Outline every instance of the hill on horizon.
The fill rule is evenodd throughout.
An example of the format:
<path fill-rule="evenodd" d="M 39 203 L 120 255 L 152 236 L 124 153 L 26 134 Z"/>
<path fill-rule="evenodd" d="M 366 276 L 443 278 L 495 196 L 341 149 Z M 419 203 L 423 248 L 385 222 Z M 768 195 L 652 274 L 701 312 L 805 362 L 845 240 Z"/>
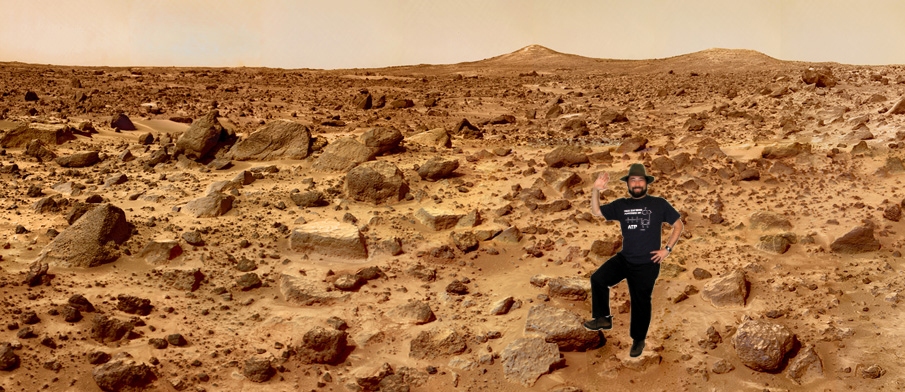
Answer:
<path fill-rule="evenodd" d="M 531 44 L 512 52 L 480 60 L 453 64 L 428 64 L 397 66 L 373 69 L 389 73 L 411 73 L 422 74 L 463 73 L 486 74 L 519 72 L 524 73 L 536 72 L 541 73 L 568 72 L 649 73 L 674 71 L 703 73 L 708 72 L 735 72 L 743 68 L 747 70 L 767 70 L 791 65 L 798 66 L 806 62 L 780 60 L 754 50 L 716 48 L 665 58 L 640 60 L 595 58 L 561 52 L 536 44 Z"/>

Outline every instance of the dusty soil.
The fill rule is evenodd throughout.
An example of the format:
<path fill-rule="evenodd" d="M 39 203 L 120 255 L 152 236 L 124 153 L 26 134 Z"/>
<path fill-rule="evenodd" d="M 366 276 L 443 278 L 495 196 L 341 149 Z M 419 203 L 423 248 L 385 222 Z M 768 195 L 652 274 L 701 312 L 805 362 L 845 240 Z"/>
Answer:
<path fill-rule="evenodd" d="M 667 59 L 636 61 L 591 59 L 532 46 L 494 59 L 450 65 L 337 70 L 68 67 L 1 63 L 0 127 L 5 133 L 24 123 L 75 125 L 88 120 L 96 130 L 51 148 L 58 156 L 91 149 L 102 152 L 103 162 L 74 170 L 25 155 L 23 148 L 5 148 L 0 168 L 18 165 L 18 171 L 3 171 L 0 193 L 0 291 L 3 297 L 1 342 L 11 343 L 22 360 L 17 368 L 0 372 L 0 385 L 6 390 L 99 390 L 88 359 L 90 352 L 130 353 L 136 361 L 150 364 L 156 379 L 145 388 L 152 390 L 353 390 L 357 377 L 383 364 L 415 371 L 405 385 L 414 391 L 500 390 L 504 391 L 597 390 L 902 390 L 903 350 L 905 316 L 896 308 L 905 290 L 902 223 L 883 214 L 905 200 L 901 182 L 905 115 L 886 113 L 905 93 L 905 67 L 799 63 L 776 60 L 752 51 L 715 49 Z M 664 267 L 654 293 L 654 315 L 646 350 L 660 359 L 636 369 L 629 365 L 628 308 L 624 282 L 614 290 L 615 326 L 599 349 L 563 353 L 564 363 L 528 386 L 507 380 L 499 354 L 514 340 L 525 336 L 525 317 L 532 306 L 545 302 L 590 318 L 590 302 L 562 299 L 530 283 L 534 275 L 587 278 L 606 257 L 589 253 L 594 240 L 619 238 L 619 227 L 589 216 L 590 187 L 597 173 L 608 172 L 614 181 L 604 200 L 626 196 L 616 180 L 635 162 L 643 162 L 657 179 L 649 191 L 670 201 L 682 214 L 687 228 Z M 197 119 L 216 106 L 224 126 L 243 138 L 268 121 L 287 119 L 308 125 L 315 137 L 331 142 L 378 126 L 398 129 L 406 138 L 439 127 L 453 134 L 451 149 L 407 144 L 379 157 L 402 170 L 411 189 L 408 200 L 378 205 L 351 200 L 341 186 L 345 174 L 312 170 L 319 152 L 303 160 L 240 162 L 221 170 L 174 159 L 152 167 L 145 164 L 154 149 L 176 140 L 190 125 L 169 120 L 175 116 Z M 92 268 L 50 267 L 47 279 L 33 287 L 23 283 L 28 268 L 57 232 L 66 231 L 68 208 L 41 214 L 33 206 L 41 197 L 54 196 L 71 204 L 95 195 L 123 209 L 135 229 L 117 261 Z M 800 347 L 813 347 L 822 362 L 822 373 L 800 383 L 787 376 L 788 364 L 773 372 L 754 371 L 740 360 L 731 340 L 734 329 L 747 318 L 768 320 L 791 329 Z M 289 250 L 289 233 L 299 225 L 324 220 L 348 221 L 362 229 L 369 248 L 368 259 L 355 260 Z M 432 254 L 462 228 L 433 231 L 414 216 L 425 205 L 459 212 L 480 211 L 484 222 L 467 230 L 518 228 L 524 234 L 518 243 L 489 239 L 467 253 L 455 248 L 449 258 Z M 374 265 L 385 273 L 332 304 L 301 306 L 287 301 L 279 289 L 281 274 L 303 272 L 329 288 L 332 277 Z M 303 364 L 285 352 L 313 326 L 327 326 L 331 316 L 345 321 L 351 349 L 338 364 Z M 240 189 L 232 210 L 216 218 L 195 218 L 177 210 L 217 181 L 230 180 L 246 169 L 260 178 Z M 101 314 L 135 323 L 133 336 L 103 344 L 90 337 L 91 312 L 78 322 L 65 322 L 58 312 L 75 293 L 86 297 Z M 716 307 L 698 294 L 675 300 L 690 285 L 701 290 L 707 282 L 692 275 L 699 268 L 716 277 L 743 270 L 751 287 L 744 306 Z M 543 179 L 546 154 L 562 145 L 581 146 L 587 155 L 609 151 L 611 158 L 564 168 L 582 181 L 560 191 Z M 419 332 L 440 326 L 453 328 L 465 337 L 468 349 L 461 354 L 414 360 L 409 345 Z M 759 249 L 760 237 L 777 231 L 752 229 L 749 217 L 762 210 L 788 218 L 796 241 L 782 254 Z M 862 225 L 872 229 L 881 249 L 853 255 L 830 250 L 834 240 Z M 460 161 L 453 176 L 433 182 L 420 179 L 414 168 L 436 155 Z M 136 255 L 152 240 L 178 240 L 184 253 L 155 266 Z M 199 268 L 205 277 L 196 291 L 174 289 L 160 277 L 165 270 Z M 436 320 L 415 326 L 393 315 L 393 309 L 412 300 L 429 304 Z M 260 384 L 243 375 L 243 363 L 250 357 L 271 357 L 277 375 Z M 548 203 L 562 198 L 570 204 L 564 211 L 546 212 L 532 208 L 518 189 L 541 189 Z M 300 208 L 291 202 L 290 191 L 311 187 L 328 194 L 328 206 Z M 244 291 L 237 286 L 236 259 L 254 260 L 262 286 Z M 153 307 L 149 316 L 130 315 L 116 309 L 120 293 L 148 299 Z M 802 72 L 810 66 L 828 66 L 839 84 L 824 88 L 802 82 Z M 803 142 L 811 149 L 787 158 L 763 158 L 766 146 Z M 359 109 L 353 103 L 363 89 L 389 103 L 383 108 Z M 180 332 L 189 344 L 156 350 L 148 340 Z M 667 173 L 651 165 L 659 156 L 677 160 L 685 152 L 689 162 Z M 463 117 L 482 131 L 482 139 L 469 139 L 453 132 Z M 128 114 L 138 130 L 121 132 L 110 127 L 111 115 Z M 510 295 L 518 305 L 504 315 L 489 315 L 491 305 Z M 637 135 L 649 141 L 639 151 L 615 152 L 624 141 Z M 19 338 L 28 311 L 36 312 L 35 338 Z M 424 281 L 408 272 L 417 263 L 436 270 L 434 281 Z M 79 195 L 63 194 L 52 187 L 70 180 L 86 186 Z M 400 238 L 402 254 L 390 255 L 378 245 L 389 238 Z M 714 349 L 700 343 L 711 326 L 723 336 Z M 449 294 L 445 288 L 455 280 L 467 282 L 468 294 Z M 609 109 L 625 115 L 627 122 L 607 122 L 600 116 Z M 194 230 L 202 234 L 202 245 L 189 245 L 181 235 Z M 105 179 L 120 172 L 129 178 L 125 183 L 105 187 Z M 728 373 L 713 372 L 719 359 L 734 365 Z M 390 101 L 412 99 L 413 107 L 393 109 Z M 117 157 L 128 148 L 138 158 L 125 163 Z M 140 145 L 138 136 L 150 131 L 154 144 Z M 489 122 L 501 115 L 514 115 L 515 122 Z M 505 204 L 514 207 L 508 216 L 496 213 Z M 26 91 L 34 91 L 40 100 L 25 101 Z M 701 147 L 715 143 L 722 155 Z M 563 112 L 546 118 L 554 104 Z M 474 362 L 461 367 L 452 357 Z M 493 361 L 475 362 L 489 352 Z M 44 195 L 28 195 L 34 185 Z"/>

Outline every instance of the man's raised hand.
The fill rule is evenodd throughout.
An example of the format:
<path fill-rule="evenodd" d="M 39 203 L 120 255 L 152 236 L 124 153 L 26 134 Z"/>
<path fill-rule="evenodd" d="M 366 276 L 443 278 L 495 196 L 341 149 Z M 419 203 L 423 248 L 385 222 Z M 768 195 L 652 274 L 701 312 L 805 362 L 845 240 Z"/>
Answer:
<path fill-rule="evenodd" d="M 599 174 L 596 180 L 593 185 L 595 189 L 597 189 L 602 190 L 600 191 L 606 190 L 609 179 L 609 177 L 608 173 L 604 172 Z"/>

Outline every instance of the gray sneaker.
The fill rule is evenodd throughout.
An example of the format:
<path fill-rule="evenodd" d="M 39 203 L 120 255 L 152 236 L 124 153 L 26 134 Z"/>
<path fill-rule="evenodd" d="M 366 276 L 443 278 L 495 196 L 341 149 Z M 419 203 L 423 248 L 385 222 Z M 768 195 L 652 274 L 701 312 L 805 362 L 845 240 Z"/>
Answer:
<path fill-rule="evenodd" d="M 597 318 L 584 322 L 583 325 L 587 330 L 593 331 L 604 330 L 608 330 L 612 328 L 612 316 L 607 316 L 603 317 Z"/>

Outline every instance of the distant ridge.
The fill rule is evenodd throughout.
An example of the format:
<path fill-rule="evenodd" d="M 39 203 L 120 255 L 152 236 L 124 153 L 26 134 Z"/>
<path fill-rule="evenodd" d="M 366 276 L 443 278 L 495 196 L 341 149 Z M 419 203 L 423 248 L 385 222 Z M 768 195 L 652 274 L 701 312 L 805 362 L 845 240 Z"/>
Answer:
<path fill-rule="evenodd" d="M 400 66 L 383 69 L 390 73 L 405 72 L 422 74 L 445 73 L 466 73 L 485 74 L 508 73 L 528 73 L 534 71 L 542 73 L 579 72 L 604 73 L 656 73 L 660 72 L 725 73 L 758 70 L 769 70 L 789 66 L 801 66 L 798 62 L 779 60 L 754 50 L 714 48 L 666 58 L 637 60 L 595 58 L 559 52 L 541 45 L 529 45 L 512 52 L 477 61 L 443 65 Z"/>

